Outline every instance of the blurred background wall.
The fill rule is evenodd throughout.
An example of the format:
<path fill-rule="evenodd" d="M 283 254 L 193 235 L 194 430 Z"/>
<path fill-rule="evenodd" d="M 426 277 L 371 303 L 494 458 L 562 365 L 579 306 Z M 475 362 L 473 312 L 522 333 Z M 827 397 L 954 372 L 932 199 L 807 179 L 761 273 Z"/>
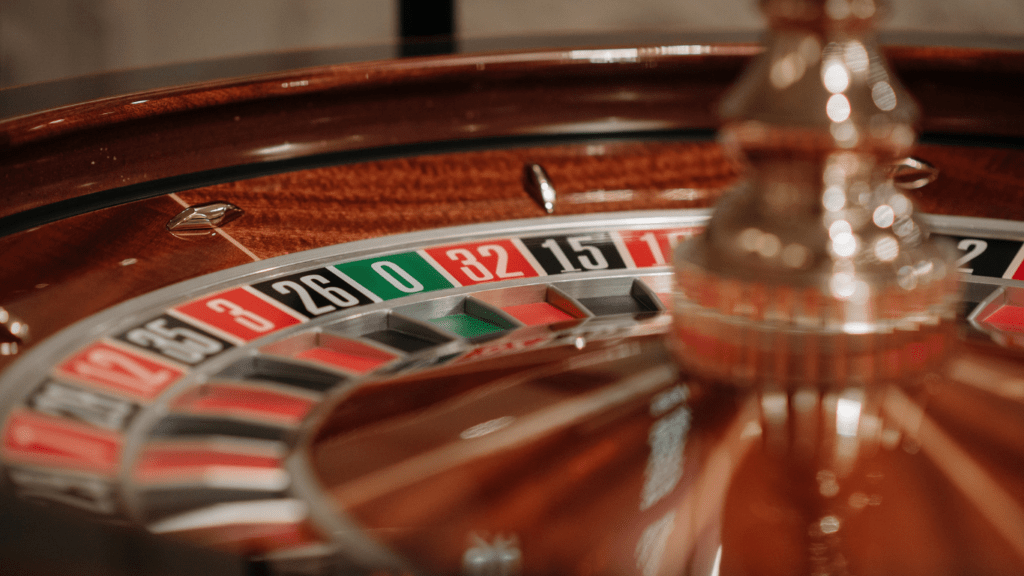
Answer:
<path fill-rule="evenodd" d="M 399 33 L 396 0 L 0 0 L 0 88 L 99 72 L 285 50 L 394 43 Z M 641 31 L 668 33 L 755 31 L 763 24 L 752 0 L 455 0 L 455 30 L 457 39 Z M 885 29 L 965 34 L 1018 36 L 1024 49 L 1024 0 L 896 0 Z"/>

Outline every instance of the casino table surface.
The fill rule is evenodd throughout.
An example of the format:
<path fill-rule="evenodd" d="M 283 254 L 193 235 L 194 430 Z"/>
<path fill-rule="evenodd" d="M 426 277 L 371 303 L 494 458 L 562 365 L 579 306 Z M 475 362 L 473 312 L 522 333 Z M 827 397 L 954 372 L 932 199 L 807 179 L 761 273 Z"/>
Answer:
<path fill-rule="evenodd" d="M 0 93 L 14 105 L 0 122 L 0 307 L 30 328 L 30 338 L 1 334 L 0 373 L 45 379 L 59 360 L 100 336 L 115 348 L 112 313 L 158 293 L 196 298 L 243 277 L 250 293 L 278 267 L 337 253 L 343 278 L 370 286 L 354 262 L 392 272 L 390 285 L 355 298 L 380 303 L 392 287 L 407 294 L 437 274 L 433 270 L 408 276 L 380 264 L 380 255 L 405 250 L 428 257 L 445 288 L 462 287 L 529 274 L 552 276 L 570 271 L 594 279 L 591 286 L 557 284 L 575 302 L 591 303 L 587 318 L 600 316 L 602 306 L 640 306 L 629 313 L 665 310 L 668 252 L 676 237 L 642 237 L 643 230 L 686 229 L 686 222 L 650 224 L 665 214 L 703 214 L 742 172 L 715 142 L 715 103 L 759 47 L 749 43 L 658 38 L 645 41 L 584 40 L 572 47 L 488 51 L 372 61 L 332 54 L 282 56 L 279 63 L 251 74 L 252 59 L 241 63 L 241 76 L 219 67 L 203 82 L 160 87 L 136 73 L 129 82 L 147 89 L 126 94 L 89 92 L 85 100 L 43 109 L 46 85 Z M 921 139 L 912 156 L 939 168 L 935 182 L 907 192 L 927 214 L 1024 221 L 1024 113 L 1014 87 L 1024 83 L 1024 52 L 930 37 L 913 45 L 893 43 L 884 50 L 896 72 L 922 106 Z M 135 526 L 96 522 L 96 513 L 17 499 L 17 476 L 7 470 L 0 523 L 0 555 L 4 574 L 261 574 L 267 565 L 144 532 Z M 213 229 L 170 231 L 167 223 L 187 207 L 220 202 L 240 207 L 241 215 Z M 440 326 L 470 343 L 515 312 L 507 306 L 488 323 L 462 303 L 465 314 Z M 524 183 L 524 166 L 541 165 L 559 194 L 551 216 Z M 338 289 L 336 282 L 295 275 L 295 296 L 317 286 Z M 1017 281 L 1012 254 L 996 273 L 1009 286 Z M 627 288 L 617 276 L 599 276 L 597 268 L 631 270 Z M 335 301 L 316 297 L 305 310 L 326 310 Z M 499 266 L 483 259 L 500 253 L 513 258 Z M 657 278 L 635 288 L 647 265 Z M 499 297 L 482 293 L 478 298 L 500 308 Z M 530 314 L 557 314 L 565 311 L 534 307 Z M 638 254 L 649 246 L 650 264 Z M 189 314 L 179 305 L 172 318 Z"/>

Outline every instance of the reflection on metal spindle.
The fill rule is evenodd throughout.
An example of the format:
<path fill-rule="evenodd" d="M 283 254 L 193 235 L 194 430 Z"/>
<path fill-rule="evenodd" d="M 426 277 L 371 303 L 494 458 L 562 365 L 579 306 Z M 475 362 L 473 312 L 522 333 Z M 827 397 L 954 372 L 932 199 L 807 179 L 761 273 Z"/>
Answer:
<path fill-rule="evenodd" d="M 871 0 L 767 0 L 761 3 L 773 26 L 764 52 L 754 61 L 722 103 L 722 143 L 747 163 L 748 179 L 721 200 L 706 233 L 677 252 L 676 352 L 688 369 L 703 376 L 742 385 L 771 386 L 786 390 L 803 386 L 863 386 L 870 382 L 923 373 L 939 361 L 955 315 L 956 285 L 950 250 L 930 242 L 910 200 L 893 184 L 888 167 L 894 164 L 927 173 L 929 164 L 902 160 L 913 144 L 917 109 L 881 58 L 870 24 L 881 7 Z"/>
<path fill-rule="evenodd" d="M 29 337 L 29 326 L 18 318 L 14 316 L 3 307 L 0 307 L 0 355 L 5 356 L 12 356 L 18 353 L 20 346 L 28 341 Z"/>
<path fill-rule="evenodd" d="M 748 179 L 722 198 L 704 234 L 682 245 L 675 255 L 676 283 L 672 348 L 685 371 L 701 379 L 708 389 L 755 397 L 761 445 L 732 477 L 722 513 L 721 567 L 728 572 L 751 565 L 760 573 L 845 574 L 901 574 L 901 555 L 871 555 L 872 520 L 884 477 L 877 464 L 894 458 L 907 468 L 923 465 L 889 454 L 902 443 L 928 442 L 928 457 L 938 455 L 935 442 L 915 429 L 917 404 L 933 384 L 951 346 L 958 298 L 953 250 L 933 243 L 905 191 L 933 182 L 939 171 L 926 162 L 906 156 L 914 143 L 917 108 L 884 63 L 871 27 L 883 6 L 875 0 L 761 0 L 771 25 L 764 52 L 755 59 L 723 101 L 721 139 L 727 150 L 746 161 Z M 1016 519 L 1003 514 L 987 514 L 994 527 L 1015 546 Z M 755 532 L 773 541 L 772 552 L 750 539 Z M 985 513 L 986 503 L 971 490 L 964 493 Z M 917 495 L 897 492 L 892 496 L 911 503 Z M 1003 511 L 1017 503 L 1003 498 Z M 978 468 L 964 461 L 958 469 Z M 991 479 L 980 471 L 979 482 Z"/>

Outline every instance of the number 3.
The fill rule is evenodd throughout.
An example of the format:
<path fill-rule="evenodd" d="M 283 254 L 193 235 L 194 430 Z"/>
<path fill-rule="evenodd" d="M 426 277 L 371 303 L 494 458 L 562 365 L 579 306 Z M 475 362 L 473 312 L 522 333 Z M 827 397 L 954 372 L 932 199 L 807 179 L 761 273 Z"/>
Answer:
<path fill-rule="evenodd" d="M 456 261 L 463 265 L 461 268 L 462 272 L 471 280 L 477 282 L 491 281 L 494 277 L 492 273 L 483 266 L 469 250 L 461 248 L 455 249 L 448 250 L 446 254 L 451 260 Z"/>
<path fill-rule="evenodd" d="M 216 312 L 223 313 L 227 313 L 234 318 L 235 322 L 257 333 L 264 333 L 271 330 L 276 326 L 272 322 L 250 311 L 246 310 L 233 302 L 222 298 L 218 298 L 208 302 L 207 307 Z"/>

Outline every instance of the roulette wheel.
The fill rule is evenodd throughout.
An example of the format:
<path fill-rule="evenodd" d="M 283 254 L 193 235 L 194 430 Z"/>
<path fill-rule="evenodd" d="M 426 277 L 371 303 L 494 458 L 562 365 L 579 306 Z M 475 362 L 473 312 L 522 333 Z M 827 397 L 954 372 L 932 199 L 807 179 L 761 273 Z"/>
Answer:
<path fill-rule="evenodd" d="M 871 100 L 880 113 L 857 145 L 841 126 L 856 115 L 855 75 L 883 71 L 856 13 L 871 2 L 848 2 L 848 15 L 801 19 L 777 6 L 825 7 L 824 2 L 765 2 L 781 39 L 757 62 L 778 93 L 798 84 L 808 68 L 819 90 L 794 104 L 748 106 L 740 83 L 723 141 L 756 165 L 765 157 L 812 164 L 841 181 L 840 199 L 823 195 L 826 211 L 851 215 L 870 203 L 870 221 L 896 235 L 871 239 L 876 285 L 893 289 L 863 306 L 860 274 L 834 268 L 821 306 L 775 289 L 817 265 L 817 252 L 763 223 L 726 234 L 748 248 L 743 258 L 701 247 L 715 201 L 740 178 L 741 168 L 715 140 L 715 105 L 759 48 L 748 44 L 659 44 L 453 55 L 311 67 L 112 97 L 8 118 L 0 124 L 3 254 L 0 288 L 0 456 L 6 493 L 67 512 L 68 536 L 10 551 L 15 570 L 38 573 L 521 574 L 1017 573 L 1024 563 L 1020 383 L 1014 375 L 1024 313 L 1024 227 L 1019 206 L 1021 111 L 1008 89 L 1024 75 L 1024 54 L 1008 50 L 898 46 L 885 49 L 895 71 L 920 102 L 922 141 L 910 150 L 907 100 L 895 81 L 871 75 Z M 813 130 L 777 135 L 762 114 L 809 107 L 821 95 L 835 127 L 826 147 Z M 852 215 L 819 243 L 844 259 L 865 249 Z M 772 54 L 803 26 L 838 41 Z M 925 226 L 959 254 L 924 248 L 903 267 L 898 254 L 915 254 Z M 879 159 L 898 151 L 862 182 L 850 151 Z M 75 553 L 105 529 L 100 559 Z M 764 171 L 781 177 L 783 192 L 803 185 L 789 170 Z M 10 500 L 17 519 L 47 514 Z M 780 324 L 784 307 L 798 300 L 804 312 Z M 747 268 L 773 259 L 789 268 Z"/>

